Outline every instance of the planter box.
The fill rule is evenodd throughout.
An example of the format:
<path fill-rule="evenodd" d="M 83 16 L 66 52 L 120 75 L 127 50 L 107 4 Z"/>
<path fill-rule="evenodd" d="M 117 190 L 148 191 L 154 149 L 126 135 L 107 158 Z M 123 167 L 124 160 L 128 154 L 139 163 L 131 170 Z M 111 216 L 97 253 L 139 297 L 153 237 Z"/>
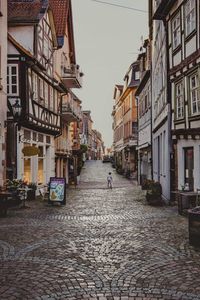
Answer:
<path fill-rule="evenodd" d="M 189 215 L 189 242 L 191 245 L 200 247 L 200 207 L 195 207 L 197 208 L 191 209 L 188 211 Z"/>
<path fill-rule="evenodd" d="M 147 193 L 146 195 L 146 199 L 148 203 L 148 204 L 156 206 L 158 206 L 162 205 L 162 200 L 161 196 L 151 194 Z"/>
<path fill-rule="evenodd" d="M 36 191 L 34 190 L 28 190 L 27 193 L 27 198 L 28 202 L 30 200 L 35 200 L 36 198 Z"/>

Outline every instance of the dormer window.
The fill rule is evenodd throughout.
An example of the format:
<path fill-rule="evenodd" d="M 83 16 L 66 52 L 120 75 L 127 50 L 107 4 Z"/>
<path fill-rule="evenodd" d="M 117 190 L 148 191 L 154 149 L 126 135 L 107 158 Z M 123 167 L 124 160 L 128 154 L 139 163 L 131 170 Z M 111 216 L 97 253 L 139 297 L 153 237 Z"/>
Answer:
<path fill-rule="evenodd" d="M 136 71 L 135 74 L 135 80 L 139 80 L 140 79 L 140 75 L 139 71 Z"/>

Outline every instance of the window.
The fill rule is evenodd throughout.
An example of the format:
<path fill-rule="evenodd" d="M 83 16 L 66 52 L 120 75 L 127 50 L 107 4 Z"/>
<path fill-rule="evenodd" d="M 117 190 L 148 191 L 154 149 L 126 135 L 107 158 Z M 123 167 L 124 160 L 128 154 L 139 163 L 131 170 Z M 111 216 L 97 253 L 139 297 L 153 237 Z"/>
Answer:
<path fill-rule="evenodd" d="M 185 5 L 185 24 L 186 36 L 188 36 L 196 27 L 196 0 L 188 0 Z"/>
<path fill-rule="evenodd" d="M 14 64 L 10 65 L 8 65 L 7 70 L 7 93 L 8 95 L 17 96 L 19 92 L 18 87 L 18 65 Z"/>
<path fill-rule="evenodd" d="M 183 89 L 183 85 L 181 81 L 180 83 L 176 84 L 175 89 L 176 97 L 175 95 L 176 103 L 176 119 L 182 119 L 184 116 L 184 102 Z"/>
<path fill-rule="evenodd" d="M 180 20 L 180 13 L 178 13 L 174 18 L 172 21 L 172 35 L 173 49 L 175 49 L 180 45 L 181 41 L 181 37 Z"/>
<path fill-rule="evenodd" d="M 194 171 L 194 149 L 189 147 L 188 148 L 184 148 L 184 180 L 185 188 L 187 185 L 188 190 L 193 190 L 194 188 L 194 179 L 193 175 Z"/>
<path fill-rule="evenodd" d="M 33 72 L 32 79 L 33 93 L 33 98 L 36 102 L 38 99 L 38 88 L 37 75 L 34 73 Z"/>
<path fill-rule="evenodd" d="M 136 70 L 135 75 L 135 80 L 139 80 L 140 78 L 140 76 L 138 75 L 140 75 L 138 70 L 137 72 Z"/>
<path fill-rule="evenodd" d="M 45 100 L 45 107 L 48 107 L 49 105 L 48 101 L 49 103 L 49 96 L 48 85 L 45 81 L 44 86 Z"/>
<path fill-rule="evenodd" d="M 195 74 L 193 74 L 190 78 L 189 85 L 190 83 L 190 93 L 191 109 L 191 113 L 192 115 L 199 114 L 200 112 L 200 92 L 199 77 L 197 73 Z"/>
<path fill-rule="evenodd" d="M 39 90 L 40 102 L 42 102 L 43 104 L 44 100 L 44 83 L 42 79 L 40 77 L 39 80 Z"/>

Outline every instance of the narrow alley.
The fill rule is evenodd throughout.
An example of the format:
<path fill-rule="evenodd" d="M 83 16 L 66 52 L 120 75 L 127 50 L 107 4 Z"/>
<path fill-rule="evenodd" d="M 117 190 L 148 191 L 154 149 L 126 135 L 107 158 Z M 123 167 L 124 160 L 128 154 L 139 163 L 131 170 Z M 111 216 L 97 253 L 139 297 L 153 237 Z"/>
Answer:
<path fill-rule="evenodd" d="M 200 252 L 188 245 L 188 219 L 178 215 L 175 207 L 152 207 L 145 204 L 143 194 L 137 185 L 115 173 L 110 164 L 103 163 L 99 161 L 88 161 L 82 171 L 80 186 L 67 190 L 67 202 L 65 207 L 55 206 L 51 207 L 40 201 L 31 201 L 27 204 L 32 208 L 10 210 L 7 217 L 0 219 L 0 300 L 29 299 L 68 299 L 119 300 L 134 299 L 139 300 L 146 299 L 200 299 Z M 113 177 L 113 189 L 107 189 L 106 176 L 111 170 Z"/>

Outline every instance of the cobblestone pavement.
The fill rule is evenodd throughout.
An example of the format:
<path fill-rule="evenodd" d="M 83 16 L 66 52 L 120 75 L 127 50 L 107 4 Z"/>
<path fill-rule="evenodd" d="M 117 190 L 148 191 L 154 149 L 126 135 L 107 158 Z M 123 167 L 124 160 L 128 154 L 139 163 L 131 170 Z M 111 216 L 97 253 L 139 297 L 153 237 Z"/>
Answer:
<path fill-rule="evenodd" d="M 8 217 L 0 219 L 0 299 L 21 299 L 34 299 L 38 300 L 55 299 L 125 300 L 130 299 L 143 300 L 154 299 L 183 299 L 194 300 L 200 299 L 200 251 L 188 245 L 188 237 L 187 218 L 178 216 L 175 208 L 165 207 L 152 207 L 145 204 L 139 187 L 118 175 L 113 170 L 114 186 L 112 190 L 107 190 L 105 180 L 108 172 L 111 168 L 110 164 L 103 164 L 99 162 L 88 162 L 81 175 L 81 183 L 77 189 L 68 189 L 67 194 L 67 203 L 65 207 L 55 206 L 51 207 L 40 201 L 33 201 L 29 203 L 31 209 L 16 209 L 9 212 Z"/>

